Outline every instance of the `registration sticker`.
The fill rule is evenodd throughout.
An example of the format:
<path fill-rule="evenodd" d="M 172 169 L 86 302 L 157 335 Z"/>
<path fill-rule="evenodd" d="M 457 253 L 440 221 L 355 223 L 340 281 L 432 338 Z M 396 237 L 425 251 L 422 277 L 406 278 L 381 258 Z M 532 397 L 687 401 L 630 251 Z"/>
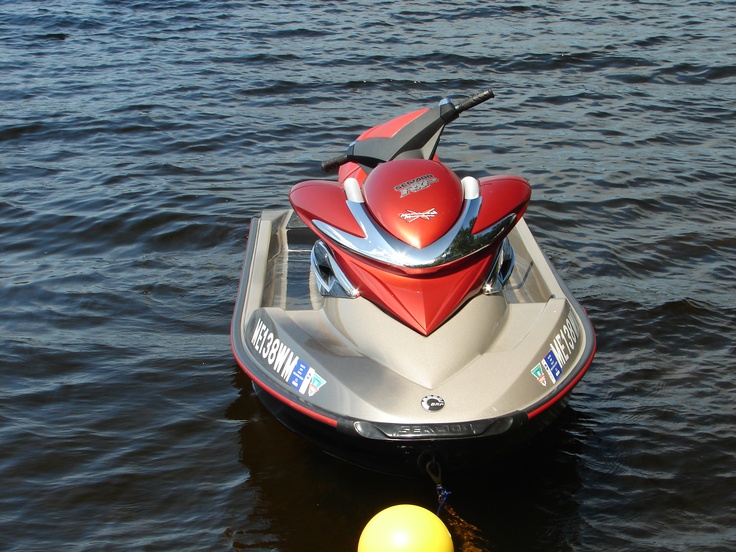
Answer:
<path fill-rule="evenodd" d="M 303 394 L 306 390 L 314 374 L 314 370 L 300 359 L 292 373 L 289 384 Z"/>
<path fill-rule="evenodd" d="M 299 360 L 295 369 L 292 374 L 289 384 L 296 389 L 302 395 L 306 393 L 311 397 L 315 395 L 325 384 L 326 380 L 317 374 L 315 370 L 304 362 Z"/>
<path fill-rule="evenodd" d="M 544 357 L 541 362 L 553 383 L 556 383 L 562 374 L 562 368 L 554 352 L 555 351 L 550 350 Z"/>
<path fill-rule="evenodd" d="M 309 397 L 314 396 L 326 382 L 324 379 L 315 372 L 313 374 L 307 390 Z"/>
<path fill-rule="evenodd" d="M 542 368 L 540 363 L 535 366 L 531 371 L 532 375 L 536 378 L 539 383 L 546 387 L 547 383 L 544 371 Z"/>

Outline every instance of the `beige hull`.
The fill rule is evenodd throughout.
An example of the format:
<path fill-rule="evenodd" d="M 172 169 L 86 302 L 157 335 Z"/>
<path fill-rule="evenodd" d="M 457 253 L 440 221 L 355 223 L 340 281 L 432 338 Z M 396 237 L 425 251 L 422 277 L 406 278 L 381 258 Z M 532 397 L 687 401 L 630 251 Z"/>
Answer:
<path fill-rule="evenodd" d="M 466 439 L 507 433 L 541 415 L 566 397 L 587 369 L 595 353 L 595 334 L 587 315 L 567 289 L 538 246 L 522 218 L 508 237 L 516 256 L 516 266 L 504 289 L 494 295 L 477 295 L 429 337 L 416 333 L 362 298 L 321 297 L 309 275 L 309 251 L 316 238 L 289 210 L 267 211 L 253 220 L 232 327 L 232 344 L 237 361 L 261 391 L 298 415 L 353 437 L 392 442 Z"/>

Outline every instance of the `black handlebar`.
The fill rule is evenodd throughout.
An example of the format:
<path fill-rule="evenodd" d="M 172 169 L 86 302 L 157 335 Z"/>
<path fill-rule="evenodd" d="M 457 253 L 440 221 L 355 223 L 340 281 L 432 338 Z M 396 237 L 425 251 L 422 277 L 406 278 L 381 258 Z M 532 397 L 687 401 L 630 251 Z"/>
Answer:
<path fill-rule="evenodd" d="M 345 164 L 350 160 L 347 154 L 345 154 L 326 160 L 321 163 L 321 167 L 324 172 L 330 172 L 336 169 Z"/>
<path fill-rule="evenodd" d="M 369 167 L 375 167 L 378 163 L 392 159 L 398 155 L 413 151 L 420 152 L 428 159 L 433 155 L 443 128 L 458 117 L 463 112 L 494 97 L 493 90 L 487 89 L 464 100 L 457 105 L 449 101 L 443 101 L 435 108 L 430 110 L 410 123 L 391 139 L 396 143 L 387 148 L 383 147 L 387 142 L 378 144 L 376 140 L 369 140 L 358 142 L 353 142 L 345 154 L 329 159 L 321 163 L 323 171 L 330 172 L 349 162 L 356 162 Z M 376 143 L 369 146 L 369 142 Z M 360 154 L 357 150 L 360 145 Z"/>
<path fill-rule="evenodd" d="M 493 98 L 495 93 L 490 89 L 486 90 L 468 98 L 456 106 L 456 111 L 459 115 L 462 112 L 488 100 Z"/>

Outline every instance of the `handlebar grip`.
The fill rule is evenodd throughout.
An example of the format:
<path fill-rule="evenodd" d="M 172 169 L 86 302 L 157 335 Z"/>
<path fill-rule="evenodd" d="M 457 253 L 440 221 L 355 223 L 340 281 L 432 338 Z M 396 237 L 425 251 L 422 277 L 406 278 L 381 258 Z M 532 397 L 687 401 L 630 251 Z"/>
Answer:
<path fill-rule="evenodd" d="M 325 172 L 330 172 L 338 168 L 343 165 L 349 161 L 349 157 L 345 154 L 326 160 L 321 163 L 322 170 Z"/>
<path fill-rule="evenodd" d="M 458 114 L 477 105 L 486 101 L 494 97 L 493 91 L 490 88 L 486 90 L 468 98 L 455 107 Z"/>

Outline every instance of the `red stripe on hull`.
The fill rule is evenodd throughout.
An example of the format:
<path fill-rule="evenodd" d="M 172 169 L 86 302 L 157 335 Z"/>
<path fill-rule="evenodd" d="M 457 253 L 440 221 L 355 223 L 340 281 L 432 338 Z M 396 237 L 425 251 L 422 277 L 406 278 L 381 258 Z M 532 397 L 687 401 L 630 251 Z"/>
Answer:
<path fill-rule="evenodd" d="M 282 395 L 268 386 L 259 379 L 243 364 L 233 348 L 232 349 L 236 361 L 245 374 L 258 386 L 272 396 L 291 408 L 308 417 L 332 427 L 337 427 L 337 420 L 328 416 L 317 413 Z"/>

